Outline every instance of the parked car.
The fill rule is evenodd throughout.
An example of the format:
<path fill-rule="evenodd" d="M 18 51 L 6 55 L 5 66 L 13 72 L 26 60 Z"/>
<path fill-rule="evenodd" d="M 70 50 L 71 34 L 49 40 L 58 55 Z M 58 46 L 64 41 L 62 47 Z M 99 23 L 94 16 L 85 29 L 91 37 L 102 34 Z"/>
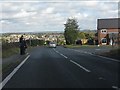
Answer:
<path fill-rule="evenodd" d="M 50 42 L 49 45 L 49 47 L 56 48 L 56 46 L 57 46 L 55 42 Z"/>

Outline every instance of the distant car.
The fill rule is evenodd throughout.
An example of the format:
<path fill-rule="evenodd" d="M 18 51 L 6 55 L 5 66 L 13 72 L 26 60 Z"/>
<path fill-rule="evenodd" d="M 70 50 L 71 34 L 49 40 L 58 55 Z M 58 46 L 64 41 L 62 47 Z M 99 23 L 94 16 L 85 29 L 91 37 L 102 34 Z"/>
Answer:
<path fill-rule="evenodd" d="M 49 45 L 49 47 L 56 48 L 56 46 L 57 46 L 55 42 L 50 42 Z"/>

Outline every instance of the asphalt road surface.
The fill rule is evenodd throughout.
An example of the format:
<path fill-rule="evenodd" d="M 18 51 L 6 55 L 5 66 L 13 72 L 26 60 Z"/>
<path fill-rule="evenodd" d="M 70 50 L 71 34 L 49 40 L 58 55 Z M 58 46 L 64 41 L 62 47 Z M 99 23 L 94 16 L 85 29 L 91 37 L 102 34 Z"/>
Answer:
<path fill-rule="evenodd" d="M 118 66 L 119 62 L 112 60 L 107 59 L 99 57 L 85 53 L 79 52 L 74 51 L 73 49 L 69 49 L 61 47 L 54 48 L 42 47 L 38 47 L 34 49 L 33 49 L 31 53 L 30 54 L 29 52 L 30 56 L 27 60 L 21 67 L 6 84 L 3 88 L 117 88 L 118 86 L 118 71 L 119 67 Z"/>

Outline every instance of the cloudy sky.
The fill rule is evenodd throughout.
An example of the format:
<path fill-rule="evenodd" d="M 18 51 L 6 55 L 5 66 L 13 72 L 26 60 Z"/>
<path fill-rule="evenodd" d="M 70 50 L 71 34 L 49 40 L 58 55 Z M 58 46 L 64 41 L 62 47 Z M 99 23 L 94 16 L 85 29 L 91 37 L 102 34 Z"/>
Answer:
<path fill-rule="evenodd" d="M 69 18 L 73 17 L 77 19 L 79 26 L 82 29 L 80 30 L 87 29 L 97 29 L 97 19 L 104 18 L 117 18 L 118 16 L 118 0 L 107 0 L 101 1 L 103 0 L 85 1 L 81 1 L 75 0 L 77 1 L 63 0 L 59 1 L 55 0 L 50 1 L 46 0 L 40 1 L 35 0 L 33 1 L 31 0 L 27 1 L 28 0 L 21 1 L 23 0 L 19 1 L 15 0 L 16 1 L 7 0 L 3 0 L 5 1 L 0 0 L 0 33 L 11 32 L 32 32 L 51 31 L 64 31 L 64 24 L 68 18 Z"/>

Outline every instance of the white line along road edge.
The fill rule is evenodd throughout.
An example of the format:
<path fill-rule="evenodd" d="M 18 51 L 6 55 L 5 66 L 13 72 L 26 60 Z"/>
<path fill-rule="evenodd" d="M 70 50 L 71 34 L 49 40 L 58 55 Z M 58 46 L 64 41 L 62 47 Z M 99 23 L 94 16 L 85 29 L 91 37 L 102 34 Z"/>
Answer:
<path fill-rule="evenodd" d="M 30 56 L 29 54 L 16 68 L 3 80 L 0 84 L 0 90 L 5 86 L 5 85 L 12 77 L 18 70 L 25 62 Z"/>
<path fill-rule="evenodd" d="M 87 72 L 91 72 L 91 71 L 85 68 L 79 64 L 72 60 L 69 61 L 78 66 Z"/>
<path fill-rule="evenodd" d="M 68 49 L 68 50 L 72 50 L 78 52 L 84 53 L 95 56 L 106 59 L 117 62 L 120 62 L 119 60 L 107 57 L 98 55 L 88 52 L 81 50 Z"/>

